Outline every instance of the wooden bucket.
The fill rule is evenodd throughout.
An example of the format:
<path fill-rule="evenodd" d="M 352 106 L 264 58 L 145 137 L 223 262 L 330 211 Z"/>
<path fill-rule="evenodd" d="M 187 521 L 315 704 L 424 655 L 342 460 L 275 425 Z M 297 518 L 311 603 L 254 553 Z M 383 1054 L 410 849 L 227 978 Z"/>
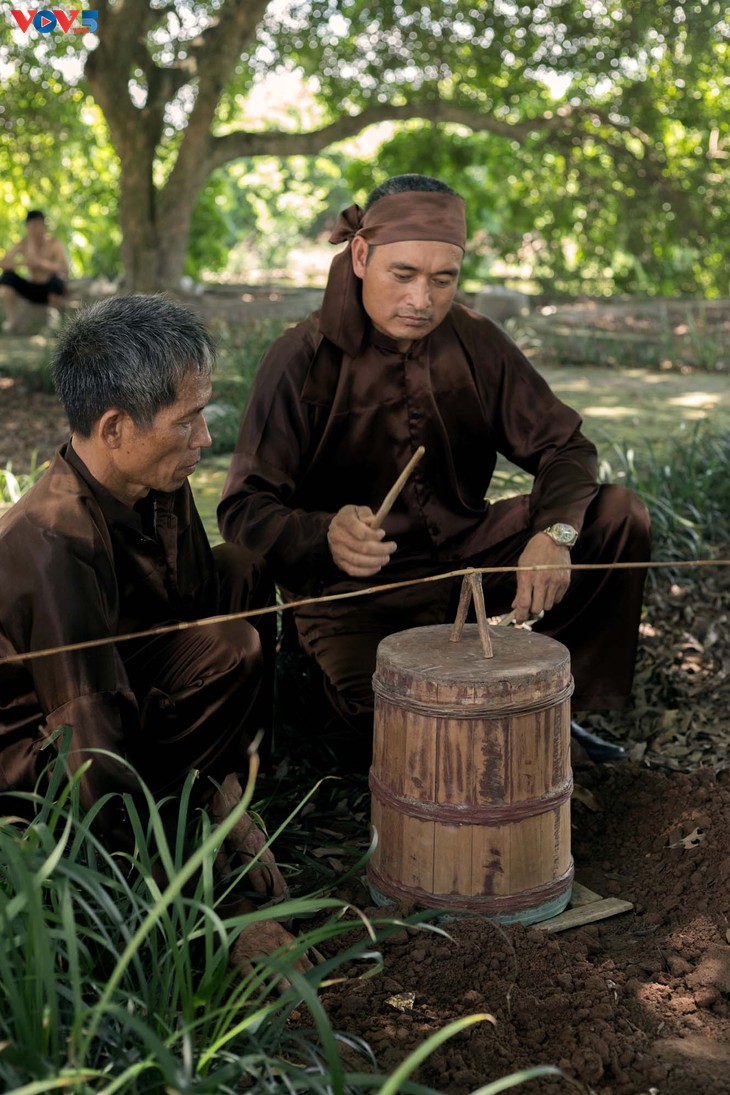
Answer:
<path fill-rule="evenodd" d="M 367 868 L 370 888 L 376 902 L 409 901 L 425 907 L 467 909 L 502 922 L 533 923 L 559 914 L 569 902 L 574 866 L 570 851 L 570 798 L 573 786 L 570 759 L 570 697 L 573 689 L 568 648 L 543 635 L 515 628 L 488 628 L 478 609 L 479 624 L 467 625 L 458 643 L 449 625 L 414 628 L 394 634 L 380 642 L 373 684 L 375 695 L 374 753 L 370 776 L 373 827 L 377 832 L 377 846 Z M 485 658 L 484 641 L 493 655 Z"/>

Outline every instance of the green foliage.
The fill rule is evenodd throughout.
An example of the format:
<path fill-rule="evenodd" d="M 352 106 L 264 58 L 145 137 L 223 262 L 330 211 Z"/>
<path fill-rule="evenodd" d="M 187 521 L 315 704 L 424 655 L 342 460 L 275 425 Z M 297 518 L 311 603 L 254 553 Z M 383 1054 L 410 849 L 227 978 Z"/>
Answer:
<path fill-rule="evenodd" d="M 226 269 L 229 276 L 247 278 L 260 269 L 276 271 L 278 278 L 285 278 L 287 261 L 291 249 L 319 235 L 335 210 L 351 201 L 344 175 L 344 158 L 337 153 L 330 156 L 262 157 L 229 165 L 212 176 L 204 190 L 193 217 L 189 263 L 186 272 L 197 276 Z M 202 211 L 216 226 L 215 245 L 218 249 L 215 255 L 209 254 L 192 269 L 190 263 L 190 254 L 196 255 L 196 240 L 204 235 L 206 246 L 210 246 L 210 232 L 200 233 Z"/>
<path fill-rule="evenodd" d="M 139 847 L 133 860 L 111 855 L 93 833 L 93 814 L 83 818 L 78 802 L 79 773 L 69 780 L 57 762 L 46 797 L 19 796 L 37 812 L 29 825 L 0 820 L 0 1076 L 4 1091 L 79 1086 L 85 1091 L 160 1092 L 167 1090 L 219 1093 L 237 1091 L 241 1082 L 254 1083 L 257 1091 L 278 1091 L 281 1076 L 296 1091 L 321 1091 L 326 1073 L 342 1078 L 338 1090 L 347 1089 L 338 1047 L 341 1038 L 329 1026 L 315 990 L 343 962 L 358 962 L 372 975 L 381 961 L 374 942 L 396 929 L 395 922 L 374 925 L 352 942 L 354 922 L 342 903 L 323 897 L 290 900 L 274 909 L 236 915 L 225 912 L 224 903 L 245 881 L 246 867 L 227 880 L 224 894 L 217 891 L 213 868 L 216 851 L 226 833 L 250 804 L 255 767 L 242 804 L 215 830 L 203 813 L 195 823 L 189 803 L 194 775 L 189 778 L 181 798 L 176 832 L 168 834 L 157 806 L 147 792 L 148 824 L 131 801 L 126 804 Z M 241 930 L 267 920 L 315 913 L 335 913 L 332 919 L 304 933 L 286 957 L 281 950 L 254 962 L 250 970 L 231 968 L 231 948 Z M 293 962 L 309 948 L 346 934 L 350 936 L 339 958 L 323 962 L 305 977 L 293 970 Z M 287 1021 L 295 1005 L 305 1002 L 317 1028 L 306 1035 L 311 1047 L 300 1065 L 305 1032 L 287 1032 Z M 171 881 L 166 886 L 158 884 L 160 864 Z M 367 1059 L 367 1050 L 351 1038 L 348 1044 Z"/>
<path fill-rule="evenodd" d="M 306 25 L 306 4 L 290 5 L 275 38 L 317 78 L 325 102 L 362 107 L 374 99 L 396 103 L 413 95 L 464 107 L 464 126 L 409 122 L 382 146 L 374 163 L 370 156 L 354 163 L 347 174 L 360 197 L 389 175 L 416 170 L 442 177 L 467 198 L 473 244 L 465 266 L 466 277 L 512 277 L 563 293 L 635 292 L 727 295 L 729 247 L 719 226 L 730 218 L 730 181 L 724 167 L 730 150 L 722 143 L 730 92 L 718 75 L 727 63 L 729 31 L 719 3 L 643 5 L 639 3 L 463 6 L 446 2 L 426 7 L 408 2 L 374 6 L 365 0 L 321 5 L 322 23 Z M 487 132 L 468 132 L 470 110 L 493 119 Z"/>
<path fill-rule="evenodd" d="M 232 911 L 252 863 L 222 881 L 214 873 L 215 855 L 225 836 L 251 805 L 256 769 L 254 758 L 243 800 L 218 828 L 191 807 L 194 773 L 186 780 L 172 831 L 147 789 L 144 816 L 128 795 L 124 803 L 137 841 L 134 856 L 111 854 L 95 834 L 93 820 L 102 802 L 84 817 L 79 805 L 79 784 L 84 768 L 71 776 L 64 772 L 71 731 L 60 730 L 60 758 L 50 770 L 46 796 L 17 794 L 19 816 L 0 818 L 0 1080 L 6 1093 L 41 1092 L 67 1087 L 90 1094 L 161 1095 L 166 1091 L 221 1095 L 251 1088 L 262 1095 L 284 1091 L 338 1095 L 377 1090 L 383 1095 L 436 1095 L 408 1078 L 432 1051 L 452 1035 L 487 1016 L 467 1016 L 434 1034 L 389 1077 L 379 1075 L 372 1053 L 362 1040 L 332 1029 L 317 990 L 334 979 L 375 976 L 382 968 L 381 943 L 408 924 L 446 935 L 420 912 L 404 921 L 384 918 L 370 921 L 347 906 L 320 893 L 251 912 Z M 230 960 L 239 933 L 273 918 L 308 920 L 294 943 L 239 967 Z M 542 1066 L 483 1089 L 486 1095 L 539 1075 L 560 1075 L 558 1070 Z M 293 966 L 308 950 L 319 960 L 305 975 Z M 341 945 L 333 957 L 323 958 L 317 949 L 325 945 L 331 953 L 333 940 Z M 293 1019 L 294 1009 L 309 1015 L 310 1028 Z"/>
<path fill-rule="evenodd" d="M 296 0 L 268 5 L 259 23 L 239 32 L 244 47 L 223 64 L 219 49 L 204 49 L 216 24 L 218 3 L 185 1 L 175 9 L 142 5 L 137 12 L 141 52 L 122 35 L 103 72 L 113 72 L 117 87 L 99 81 L 95 85 L 109 117 L 123 101 L 114 132 L 133 186 L 124 209 L 135 208 L 152 235 L 163 212 L 176 231 L 186 230 L 200 178 L 183 194 L 187 177 L 176 179 L 177 194 L 164 191 L 202 100 L 211 103 L 212 133 L 223 139 L 241 130 L 257 138 L 266 130 L 271 139 L 241 144 L 253 155 L 224 170 L 208 143 L 195 161 L 220 165 L 202 192 L 194 213 L 186 273 L 196 278 L 226 266 L 240 272 L 254 247 L 260 264 L 284 267 L 290 247 L 320 230 L 328 212 L 350 200 L 341 178 L 342 146 L 327 146 L 317 127 L 377 107 L 378 120 L 424 113 L 429 122 L 395 122 L 394 135 L 376 156 L 369 153 L 353 166 L 348 177 L 360 194 L 390 173 L 415 170 L 440 174 L 468 197 L 473 243 L 465 274 L 482 279 L 510 276 L 557 292 L 699 294 L 728 294 L 730 192 L 726 119 L 730 110 L 730 87 L 725 79 L 730 31 L 720 0 L 605 1 L 561 0 L 543 4 L 460 4 L 455 0 L 375 2 L 365 0 Z M 14 239 L 28 204 L 45 204 L 83 272 L 116 273 L 120 264 L 117 195 L 122 177 L 104 125 L 81 77 L 87 47 L 98 48 L 95 36 L 23 35 L 5 28 L 0 60 L 7 68 L 0 124 L 3 130 L 0 235 Z M 308 102 L 293 100 L 277 118 L 251 119 L 246 105 L 258 79 L 301 71 Z M 99 28 L 101 46 L 119 14 L 112 4 Z M 243 13 L 244 0 L 231 0 L 229 15 Z M 130 125 L 137 125 L 138 140 L 126 139 Z M 458 113 L 457 120 L 441 121 L 447 109 Z"/>
<path fill-rule="evenodd" d="M 72 276 L 99 274 L 116 275 L 120 270 L 119 250 L 121 237 L 118 221 L 117 193 L 119 166 L 100 111 L 84 88 L 64 77 L 64 72 L 46 63 L 42 55 L 36 56 L 31 48 L 9 51 L 0 48 L 0 63 L 6 62 L 0 116 L 0 252 L 5 250 L 23 235 L 25 214 L 31 208 L 42 208 L 46 214 L 50 231 L 62 240 L 70 256 Z"/>
<path fill-rule="evenodd" d="M 31 456 L 31 463 L 28 473 L 14 473 L 12 462 L 8 462 L 4 468 L 0 468 L 0 506 L 16 503 L 25 491 L 36 482 L 48 467 L 48 461 L 38 464 L 38 451 L 34 451 Z"/>
<path fill-rule="evenodd" d="M 222 209 L 225 199 L 226 188 L 224 179 L 219 175 L 213 175 L 203 190 L 192 214 L 189 243 L 185 264 L 185 274 L 197 280 L 206 272 L 217 272 L 225 269 L 229 256 L 231 243 L 229 221 Z"/>
<path fill-rule="evenodd" d="M 212 453 L 231 453 L 235 447 L 241 415 L 260 359 L 271 344 L 284 330 L 288 324 L 284 321 L 273 319 L 262 319 L 257 321 L 250 321 L 240 327 L 228 324 L 222 327 L 218 335 L 218 367 L 215 375 L 213 400 L 206 410 L 206 416 L 213 442 Z"/>
<path fill-rule="evenodd" d="M 610 124 L 596 125 L 587 118 L 580 135 L 567 140 L 539 132 L 520 144 L 506 137 L 466 132 L 455 127 L 409 123 L 380 148 L 376 165 L 368 160 L 353 161 L 346 173 L 359 197 L 389 176 L 418 169 L 443 179 L 466 198 L 471 240 L 464 267 L 465 278 L 503 279 L 505 269 L 512 279 L 531 283 L 539 289 L 559 294 L 617 293 L 722 295 L 728 291 L 726 244 L 717 231 L 718 219 L 730 218 L 730 186 L 726 177 L 720 181 L 708 160 L 697 156 L 711 139 L 713 114 L 709 113 L 703 126 L 686 129 L 676 120 L 657 118 L 651 132 L 665 160 L 661 183 L 643 155 L 634 155 L 617 137 Z"/>
<path fill-rule="evenodd" d="M 653 558 L 660 560 L 687 560 L 704 556 L 716 549 L 725 549 L 730 541 L 730 440 L 726 435 L 710 432 L 699 426 L 690 431 L 682 422 L 679 435 L 660 447 L 648 444 L 640 451 L 616 444 L 612 446 L 612 458 L 602 459 L 599 471 L 600 482 L 622 483 L 635 491 L 648 507 L 651 515 L 654 541 Z"/>

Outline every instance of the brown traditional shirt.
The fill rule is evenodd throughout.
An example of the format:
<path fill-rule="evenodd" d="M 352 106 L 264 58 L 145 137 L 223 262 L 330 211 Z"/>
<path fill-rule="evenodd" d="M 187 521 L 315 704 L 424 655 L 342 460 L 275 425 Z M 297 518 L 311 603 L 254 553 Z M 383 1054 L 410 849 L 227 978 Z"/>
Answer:
<path fill-rule="evenodd" d="M 392 581 L 417 562 L 452 562 L 475 554 L 506 534 L 485 499 L 499 453 L 534 477 L 529 503 L 531 528 L 536 532 L 559 520 L 581 529 L 585 511 L 596 492 L 596 449 L 580 432 L 580 415 L 560 401 L 506 333 L 489 320 L 457 304 L 437 328 L 403 353 L 392 339 L 370 328 L 359 352 L 351 356 L 321 335 L 317 313 L 279 338 L 262 360 L 247 404 L 219 510 L 222 536 L 266 557 L 276 579 L 291 592 L 305 593 L 345 578 L 333 565 L 325 537 L 333 515 L 345 504 L 368 505 L 374 512 L 419 444 L 427 450 L 383 524 L 387 535 L 399 545 L 387 568 Z"/>
<path fill-rule="evenodd" d="M 48 471 L 0 521 L 0 789 L 31 787 L 37 771 L 36 755 L 48 732 L 64 724 L 82 726 L 97 746 L 125 756 L 128 735 L 140 732 L 139 701 L 131 689 L 123 659 L 124 644 L 113 644 L 41 658 L 23 663 L 2 663 L 3 656 L 143 630 L 172 621 L 193 619 L 217 612 L 217 582 L 211 550 L 187 483 L 172 494 L 153 492 L 131 509 L 97 483 L 69 444 L 59 449 Z M 120 772 L 120 788 L 133 783 Z"/>

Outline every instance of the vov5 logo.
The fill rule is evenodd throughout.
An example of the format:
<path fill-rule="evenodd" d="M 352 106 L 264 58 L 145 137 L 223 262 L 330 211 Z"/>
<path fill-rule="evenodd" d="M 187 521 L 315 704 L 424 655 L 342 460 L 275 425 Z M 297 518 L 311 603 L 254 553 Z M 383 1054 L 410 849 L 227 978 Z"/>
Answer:
<path fill-rule="evenodd" d="M 63 33 L 83 34 L 98 30 L 98 10 L 75 10 L 65 11 L 61 9 L 35 9 L 24 12 L 16 9 L 11 9 L 11 14 L 22 32 L 27 33 L 32 25 L 40 34 L 47 34 L 59 27 Z M 81 26 L 72 26 L 81 14 Z"/>

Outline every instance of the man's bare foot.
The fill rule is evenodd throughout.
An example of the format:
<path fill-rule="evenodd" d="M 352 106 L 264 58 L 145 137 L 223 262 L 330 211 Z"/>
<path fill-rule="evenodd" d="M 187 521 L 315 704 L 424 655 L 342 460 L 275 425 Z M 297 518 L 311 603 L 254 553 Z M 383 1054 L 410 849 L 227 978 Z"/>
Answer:
<path fill-rule="evenodd" d="M 246 865 L 256 859 L 247 876 L 253 888 L 260 896 L 277 901 L 285 900 L 288 895 L 288 889 L 270 849 L 266 847 L 266 836 L 249 815 L 245 812 L 231 830 L 224 842 L 217 859 L 218 869 L 225 875 L 232 869 L 231 859 Z M 237 776 L 232 773 L 227 775 L 211 801 L 211 812 L 215 821 L 219 824 L 232 812 L 241 800 L 243 792 Z"/>
<path fill-rule="evenodd" d="M 247 926 L 241 932 L 234 943 L 230 955 L 230 965 L 237 967 L 242 977 L 249 975 L 253 970 L 252 962 L 257 958 L 263 958 L 281 948 L 283 958 L 287 957 L 287 953 L 295 950 L 298 945 L 296 937 L 292 936 L 281 924 L 274 920 L 258 922 Z M 292 968 L 303 974 L 313 966 L 306 954 L 302 954 L 292 963 Z M 277 991 L 282 993 L 290 987 L 290 981 L 285 977 L 277 984 Z"/>

